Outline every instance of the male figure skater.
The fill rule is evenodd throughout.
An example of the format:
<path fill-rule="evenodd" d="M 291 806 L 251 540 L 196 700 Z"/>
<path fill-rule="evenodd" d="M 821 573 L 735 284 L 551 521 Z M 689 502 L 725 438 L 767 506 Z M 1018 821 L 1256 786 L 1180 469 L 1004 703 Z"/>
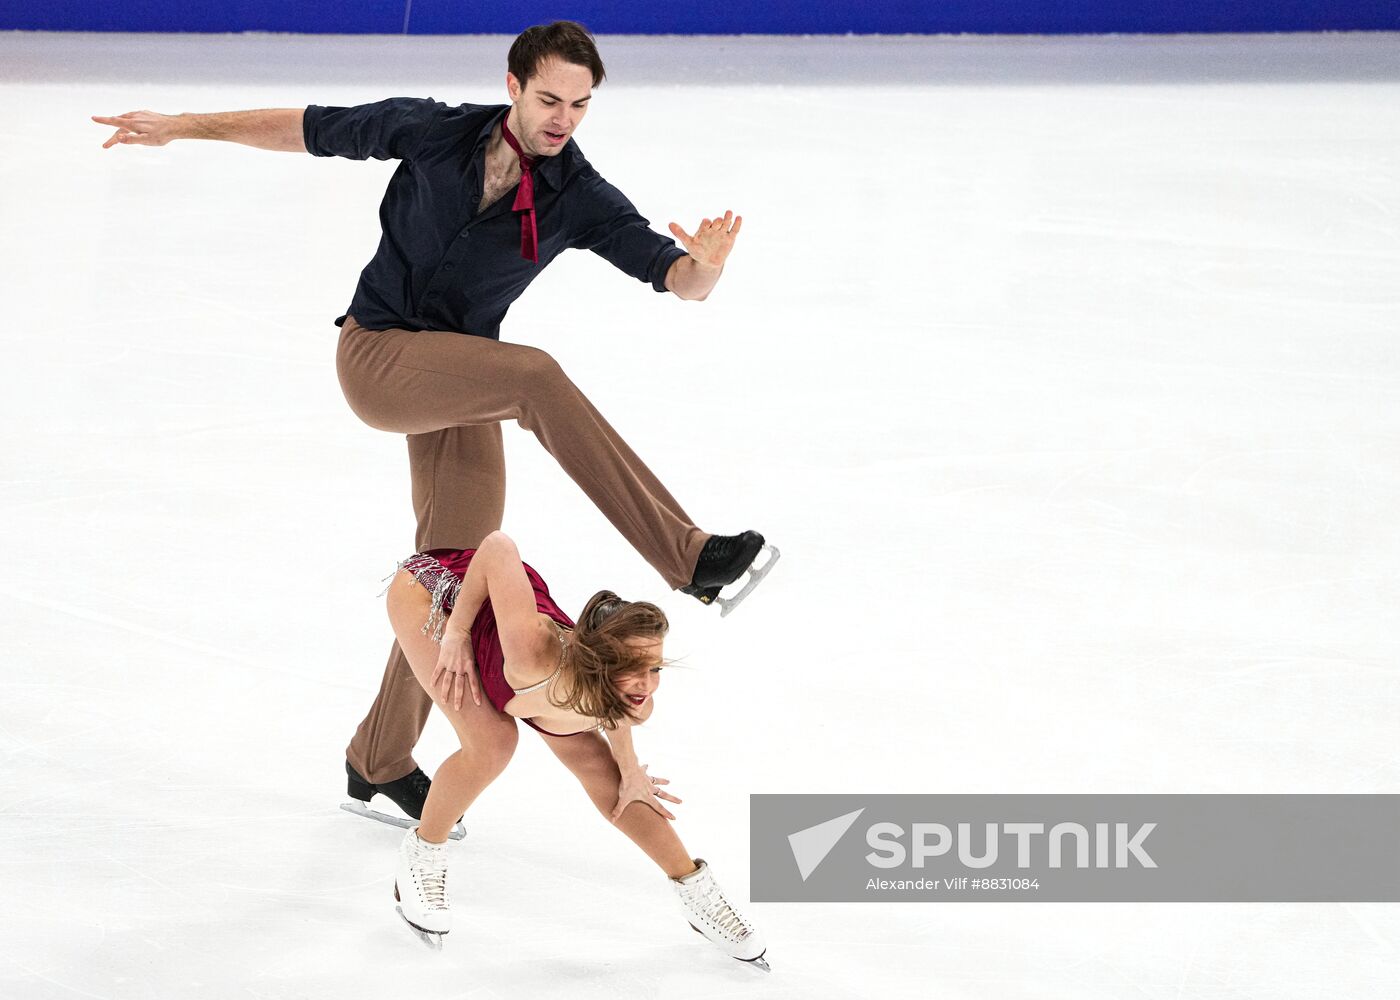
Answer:
<path fill-rule="evenodd" d="M 433 100 L 396 98 L 353 108 L 321 107 L 168 116 L 145 111 L 92 119 L 117 130 L 103 145 L 161 145 L 180 138 L 220 139 L 265 149 L 347 157 L 401 160 L 379 209 L 383 235 L 374 259 L 363 270 L 347 315 L 342 317 L 336 369 L 354 412 L 374 428 L 407 434 L 418 550 L 474 548 L 502 523 L 505 475 L 500 420 L 514 419 L 533 432 L 600 509 L 672 587 L 729 610 L 764 576 L 778 555 L 756 531 L 726 537 L 703 533 L 546 353 L 497 339 L 507 308 L 551 260 L 567 248 L 589 248 L 624 272 L 683 299 L 703 300 L 715 286 L 743 221 L 731 212 L 702 222 L 692 235 L 674 222 L 668 227 L 685 248 L 652 231 L 625 196 L 596 173 L 572 138 L 605 71 L 592 36 L 580 24 L 566 21 L 528 28 L 510 46 L 506 79 L 510 105 L 449 107 Z M 395 642 L 376 701 L 346 749 L 350 794 L 366 803 L 377 790 L 417 820 L 430 784 L 411 756 L 432 704 Z M 719 590 L 748 572 L 749 580 L 737 597 L 719 598 Z M 755 558 L 766 548 L 770 558 L 759 568 Z"/>

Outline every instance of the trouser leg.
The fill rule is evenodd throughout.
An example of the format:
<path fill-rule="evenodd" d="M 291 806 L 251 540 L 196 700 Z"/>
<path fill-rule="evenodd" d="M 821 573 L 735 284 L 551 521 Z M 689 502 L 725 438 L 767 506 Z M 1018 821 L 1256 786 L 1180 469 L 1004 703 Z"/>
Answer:
<path fill-rule="evenodd" d="M 478 547 L 484 537 L 501 526 L 504 505 L 505 473 L 500 424 L 483 424 L 408 435 L 413 504 L 417 520 L 415 550 Z M 412 754 L 432 706 L 431 699 L 414 676 L 397 642 L 393 644 L 377 697 L 347 748 L 347 760 L 371 783 L 389 782 L 410 773 L 416 765 Z"/>
<path fill-rule="evenodd" d="M 365 331 L 346 320 L 338 360 L 347 400 L 359 417 L 375 428 L 411 434 L 429 433 L 448 427 L 487 424 L 513 419 L 532 432 L 614 526 L 674 589 L 689 583 L 706 537 L 659 481 L 545 351 L 449 332 Z"/>
<path fill-rule="evenodd" d="M 439 431 L 407 435 L 413 503 L 417 524 L 415 540 L 417 551 L 438 548 L 476 549 L 487 534 L 500 529 L 504 513 L 506 475 L 501 427 L 499 422 L 467 426 L 452 426 Z"/>

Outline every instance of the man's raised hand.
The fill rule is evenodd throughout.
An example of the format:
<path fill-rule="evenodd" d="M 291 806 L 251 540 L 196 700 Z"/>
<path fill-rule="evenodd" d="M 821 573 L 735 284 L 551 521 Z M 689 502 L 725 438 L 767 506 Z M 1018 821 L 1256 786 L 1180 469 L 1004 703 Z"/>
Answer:
<path fill-rule="evenodd" d="M 742 217 L 734 215 L 733 211 L 726 211 L 723 218 L 703 219 L 692 236 L 676 223 L 669 223 L 669 230 L 680 242 L 689 255 L 699 264 L 708 268 L 718 268 L 722 267 L 733 246 L 742 224 Z"/>
<path fill-rule="evenodd" d="M 162 146 L 179 137 L 177 129 L 177 116 L 170 116 L 143 110 L 112 117 L 92 116 L 93 122 L 114 127 L 118 130 L 102 145 L 104 149 L 120 144 L 135 144 L 153 146 Z"/>

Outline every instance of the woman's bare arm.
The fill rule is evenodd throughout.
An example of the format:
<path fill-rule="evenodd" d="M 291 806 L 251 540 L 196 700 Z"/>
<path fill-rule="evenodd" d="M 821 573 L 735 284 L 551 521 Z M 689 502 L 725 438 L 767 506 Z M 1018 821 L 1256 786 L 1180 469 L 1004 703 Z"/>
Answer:
<path fill-rule="evenodd" d="M 469 564 L 444 629 L 444 634 L 453 636 L 457 638 L 469 640 L 471 628 L 477 615 L 488 596 L 485 562 L 479 558 L 479 551 Z"/>
<path fill-rule="evenodd" d="M 488 597 L 492 605 L 505 662 L 528 669 L 551 648 L 555 655 L 550 664 L 558 657 L 557 641 L 539 613 L 534 592 L 514 542 L 502 532 L 494 531 L 483 540 L 474 557 L 470 569 L 481 562 Z"/>
<path fill-rule="evenodd" d="M 435 690 L 441 685 L 443 698 L 458 708 L 462 707 L 464 692 L 469 689 L 474 704 L 481 705 L 481 689 L 471 642 L 471 628 L 482 605 L 489 598 L 492 604 L 504 658 L 515 667 L 528 667 L 540 659 L 553 638 L 537 610 L 534 593 L 514 543 L 502 532 L 494 532 L 481 542 L 470 563 L 444 629 L 438 661 L 430 680 L 430 687 Z"/>

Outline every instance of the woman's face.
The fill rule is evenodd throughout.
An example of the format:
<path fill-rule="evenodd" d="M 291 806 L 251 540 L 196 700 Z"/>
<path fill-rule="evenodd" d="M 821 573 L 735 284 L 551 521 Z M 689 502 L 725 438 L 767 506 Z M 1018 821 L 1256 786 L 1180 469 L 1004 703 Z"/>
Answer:
<path fill-rule="evenodd" d="M 632 647 L 642 653 L 650 664 L 646 669 L 620 676 L 615 682 L 617 689 L 635 709 L 645 705 L 659 686 L 662 668 L 662 651 L 663 639 L 659 638 L 634 638 L 628 641 Z"/>

